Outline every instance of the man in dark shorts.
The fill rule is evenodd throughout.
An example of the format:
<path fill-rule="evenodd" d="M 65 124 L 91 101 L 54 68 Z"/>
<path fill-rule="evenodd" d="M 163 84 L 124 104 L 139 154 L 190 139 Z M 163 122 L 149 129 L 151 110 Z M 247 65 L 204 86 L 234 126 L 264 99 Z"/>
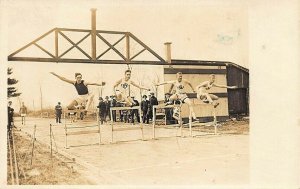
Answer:
<path fill-rule="evenodd" d="M 90 106 L 94 96 L 93 94 L 89 94 L 89 92 L 87 86 L 89 85 L 104 86 L 105 84 L 105 82 L 97 83 L 90 82 L 86 82 L 83 80 L 82 79 L 82 74 L 80 73 L 75 73 L 75 80 L 66 79 L 65 77 L 60 76 L 53 72 L 49 72 L 53 75 L 57 77 L 61 80 L 71 84 L 74 85 L 78 94 L 78 97 L 75 99 L 67 106 L 68 110 L 75 110 L 77 105 L 83 105 L 84 107 L 84 113 L 86 114 Z"/>

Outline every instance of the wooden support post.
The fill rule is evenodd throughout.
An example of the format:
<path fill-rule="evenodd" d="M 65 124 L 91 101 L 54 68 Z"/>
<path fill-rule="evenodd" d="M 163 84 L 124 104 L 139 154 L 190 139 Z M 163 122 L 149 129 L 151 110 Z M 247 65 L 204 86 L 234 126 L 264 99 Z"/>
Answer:
<path fill-rule="evenodd" d="M 110 123 L 111 121 L 111 143 L 113 143 L 113 130 L 114 132 L 113 128 L 114 122 L 113 124 L 113 119 L 111 119 Z M 110 109 L 111 114 L 112 116 L 112 111 L 114 110 Z"/>
<path fill-rule="evenodd" d="M 181 109 L 182 104 L 180 104 L 179 111 L 179 121 L 178 119 L 180 127 L 181 137 L 183 137 L 183 130 L 182 132 L 183 128 L 183 123 Z"/>
<path fill-rule="evenodd" d="M 91 9 L 91 39 L 92 49 L 91 47 L 92 51 L 92 60 L 95 61 L 96 59 L 96 10 L 98 9 Z"/>
<path fill-rule="evenodd" d="M 152 113 L 153 117 L 152 120 L 153 118 L 152 123 L 152 128 L 153 134 L 152 132 L 153 136 L 153 139 L 155 139 L 155 131 L 156 117 L 156 112 L 155 114 L 156 110 L 155 112 L 156 107 L 154 105 L 152 109 L 153 113 L 153 115 Z"/>
<path fill-rule="evenodd" d="M 14 141 L 14 138 L 13 129 L 11 129 L 11 133 L 12 145 L 13 152 L 14 156 L 13 154 L 14 159 L 14 163 L 15 167 L 14 165 L 15 171 L 16 185 L 19 185 L 19 172 L 18 167 L 19 169 L 16 155 L 16 149 Z"/>
<path fill-rule="evenodd" d="M 130 58 L 130 42 L 129 33 L 128 32 L 125 34 L 126 38 L 126 60 L 129 64 Z"/>
<path fill-rule="evenodd" d="M 102 139 L 101 134 L 101 126 L 99 114 L 96 110 L 97 124 L 98 122 L 99 136 L 99 145 L 101 145 L 101 137 Z"/>
<path fill-rule="evenodd" d="M 65 120 L 67 120 L 66 116 L 66 112 L 64 112 L 64 117 L 65 125 L 64 123 L 65 135 L 65 148 L 68 149 L 67 142 L 67 136 L 68 138 L 67 131 L 67 121 Z"/>
<path fill-rule="evenodd" d="M 139 116 L 140 120 L 140 125 L 142 136 L 142 140 L 144 140 L 144 136 L 143 127 L 143 122 L 141 114 L 142 113 L 141 108 L 141 106 L 139 106 L 138 111 Z"/>
<path fill-rule="evenodd" d="M 11 176 L 12 182 L 11 184 L 13 185 L 15 184 L 14 177 L 13 163 L 12 158 L 13 160 L 12 151 L 12 147 L 11 143 L 12 137 L 11 138 L 12 133 L 11 132 L 13 131 L 8 131 L 7 139 L 9 151 L 10 167 Z"/>
<path fill-rule="evenodd" d="M 33 157 L 34 148 L 35 140 L 36 126 L 37 125 L 34 125 L 34 131 L 32 140 L 33 140 L 32 146 L 31 157 L 31 162 L 30 164 L 32 167 Z"/>
<path fill-rule="evenodd" d="M 213 117 L 214 121 L 213 119 L 214 129 L 214 133 L 216 136 L 217 132 L 217 118 L 216 117 L 215 108 L 213 108 Z"/>
<path fill-rule="evenodd" d="M 189 118 L 189 129 L 190 135 L 192 138 L 192 116 L 190 111 Z"/>
<path fill-rule="evenodd" d="M 56 28 L 55 31 L 55 56 L 57 63 L 58 61 L 58 53 L 59 55 L 58 50 L 58 28 Z"/>

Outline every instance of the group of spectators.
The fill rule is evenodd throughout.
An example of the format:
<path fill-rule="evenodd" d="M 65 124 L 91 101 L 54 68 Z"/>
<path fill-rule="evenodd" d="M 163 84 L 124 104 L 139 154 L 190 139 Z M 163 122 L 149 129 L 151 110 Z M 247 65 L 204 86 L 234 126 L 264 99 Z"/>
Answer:
<path fill-rule="evenodd" d="M 116 97 L 114 96 L 110 96 L 110 100 L 106 95 L 105 100 L 101 97 L 99 97 L 99 103 L 97 107 L 98 109 L 99 107 L 99 116 L 101 124 L 102 124 L 108 120 L 112 120 L 115 122 L 117 121 L 129 123 L 135 123 L 135 119 L 139 124 L 141 122 L 139 113 L 137 109 L 130 110 L 126 110 L 112 111 L 112 116 L 111 118 L 110 112 L 110 108 L 113 107 L 121 107 L 125 106 L 125 104 L 121 102 L 117 102 Z M 152 109 L 153 105 L 158 105 L 158 101 L 156 97 L 155 98 L 154 93 L 150 93 L 150 94 L 147 98 L 147 95 L 143 95 L 141 103 L 133 97 L 131 97 L 133 102 L 134 102 L 133 106 L 141 106 L 142 114 L 142 122 L 145 123 L 149 124 L 149 120 L 152 120 L 153 116 Z"/>

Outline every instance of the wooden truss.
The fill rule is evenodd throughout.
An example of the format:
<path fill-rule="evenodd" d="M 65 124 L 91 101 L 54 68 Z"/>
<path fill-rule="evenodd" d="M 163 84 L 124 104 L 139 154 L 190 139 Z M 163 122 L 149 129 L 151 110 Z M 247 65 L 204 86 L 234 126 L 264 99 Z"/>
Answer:
<path fill-rule="evenodd" d="M 85 63 L 108 64 L 141 64 L 162 65 L 166 65 L 166 61 L 130 32 L 108 31 L 99 30 L 91 29 L 93 30 L 80 29 L 54 28 L 23 47 L 9 55 L 8 58 L 9 61 L 22 61 L 45 62 L 51 62 L 74 63 Z M 45 52 L 49 57 L 27 57 L 17 56 L 18 54 L 26 49 L 31 46 L 37 46 L 41 51 Z M 37 43 L 37 42 L 54 32 L 54 40 L 55 47 L 54 54 L 48 50 Z M 76 48 L 83 54 L 85 58 L 78 59 L 68 58 L 64 57 L 74 48 Z M 79 32 L 85 34 L 83 38 L 77 42 L 72 41 L 70 37 L 68 37 L 64 32 Z M 106 44 L 108 48 L 100 54 L 96 54 L 96 38 L 101 39 L 100 40 Z M 63 52 L 59 52 L 59 44 L 60 46 L 59 36 L 63 38 L 68 41 L 71 45 L 71 47 Z M 91 35 L 91 52 L 87 52 L 82 48 L 78 45 L 80 44 L 89 37 Z M 135 60 L 139 56 L 144 52 L 147 52 L 153 55 L 154 60 L 148 61 Z M 130 49 L 131 42 L 139 44 L 142 48 L 140 51 L 134 54 L 131 54 Z M 121 38 L 113 43 L 103 37 L 106 34 L 117 34 Z M 116 55 L 119 59 L 112 59 L 107 60 L 103 59 L 103 55 L 105 55 L 110 50 L 114 51 Z M 117 44 L 125 40 L 125 52 L 121 53 L 116 47 Z"/>

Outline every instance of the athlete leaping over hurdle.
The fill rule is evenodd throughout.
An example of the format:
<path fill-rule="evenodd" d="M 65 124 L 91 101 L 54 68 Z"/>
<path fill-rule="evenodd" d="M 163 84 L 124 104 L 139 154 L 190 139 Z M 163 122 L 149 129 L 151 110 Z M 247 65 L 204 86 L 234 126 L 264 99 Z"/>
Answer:
<path fill-rule="evenodd" d="M 179 100 L 183 103 L 185 103 L 189 106 L 190 114 L 194 120 L 197 120 L 193 109 L 193 105 L 191 101 L 188 97 L 185 91 L 185 86 L 188 85 L 190 86 L 194 93 L 196 92 L 190 82 L 182 78 L 182 72 L 178 72 L 176 75 L 177 79 L 176 80 L 168 81 L 157 84 L 155 85 L 157 86 L 166 84 L 170 84 L 174 85 L 171 87 L 175 87 L 175 94 L 173 94 L 170 98 L 171 103 L 173 100 L 174 101 Z M 170 104 L 170 103 L 165 104 L 167 105 Z"/>
<path fill-rule="evenodd" d="M 98 83 L 86 82 L 83 80 L 82 79 L 82 74 L 80 73 L 75 73 L 75 80 L 76 81 L 67 79 L 64 77 L 60 76 L 53 72 L 49 72 L 52 74 L 62 80 L 75 86 L 77 93 L 78 93 L 78 97 L 75 99 L 67 106 L 68 110 L 73 110 L 77 108 L 75 107 L 82 104 L 85 105 L 84 113 L 86 114 L 90 106 L 94 96 L 93 94 L 89 94 L 89 92 L 87 86 L 89 85 L 104 86 L 105 84 L 105 82 L 101 82 L 101 84 Z"/>
<path fill-rule="evenodd" d="M 126 106 L 134 106 L 135 104 L 130 95 L 131 85 L 132 85 L 140 89 L 142 89 L 150 91 L 151 90 L 147 88 L 139 85 L 134 82 L 130 79 L 131 77 L 131 70 L 126 70 L 125 73 L 125 77 L 117 81 L 113 87 L 114 92 L 116 96 L 116 100 L 120 102 L 124 101 Z"/>
<path fill-rule="evenodd" d="M 213 87 L 227 88 L 231 89 L 235 89 L 238 87 L 236 86 L 230 86 L 220 85 L 215 83 L 215 76 L 216 75 L 212 74 L 209 76 L 209 80 L 207 81 L 202 82 L 201 84 L 196 87 L 197 91 L 197 97 L 200 101 L 201 100 L 206 103 L 212 104 L 214 107 L 215 109 L 219 104 L 220 103 L 215 101 L 218 100 L 218 96 L 208 93 L 208 89 L 209 90 Z"/>

